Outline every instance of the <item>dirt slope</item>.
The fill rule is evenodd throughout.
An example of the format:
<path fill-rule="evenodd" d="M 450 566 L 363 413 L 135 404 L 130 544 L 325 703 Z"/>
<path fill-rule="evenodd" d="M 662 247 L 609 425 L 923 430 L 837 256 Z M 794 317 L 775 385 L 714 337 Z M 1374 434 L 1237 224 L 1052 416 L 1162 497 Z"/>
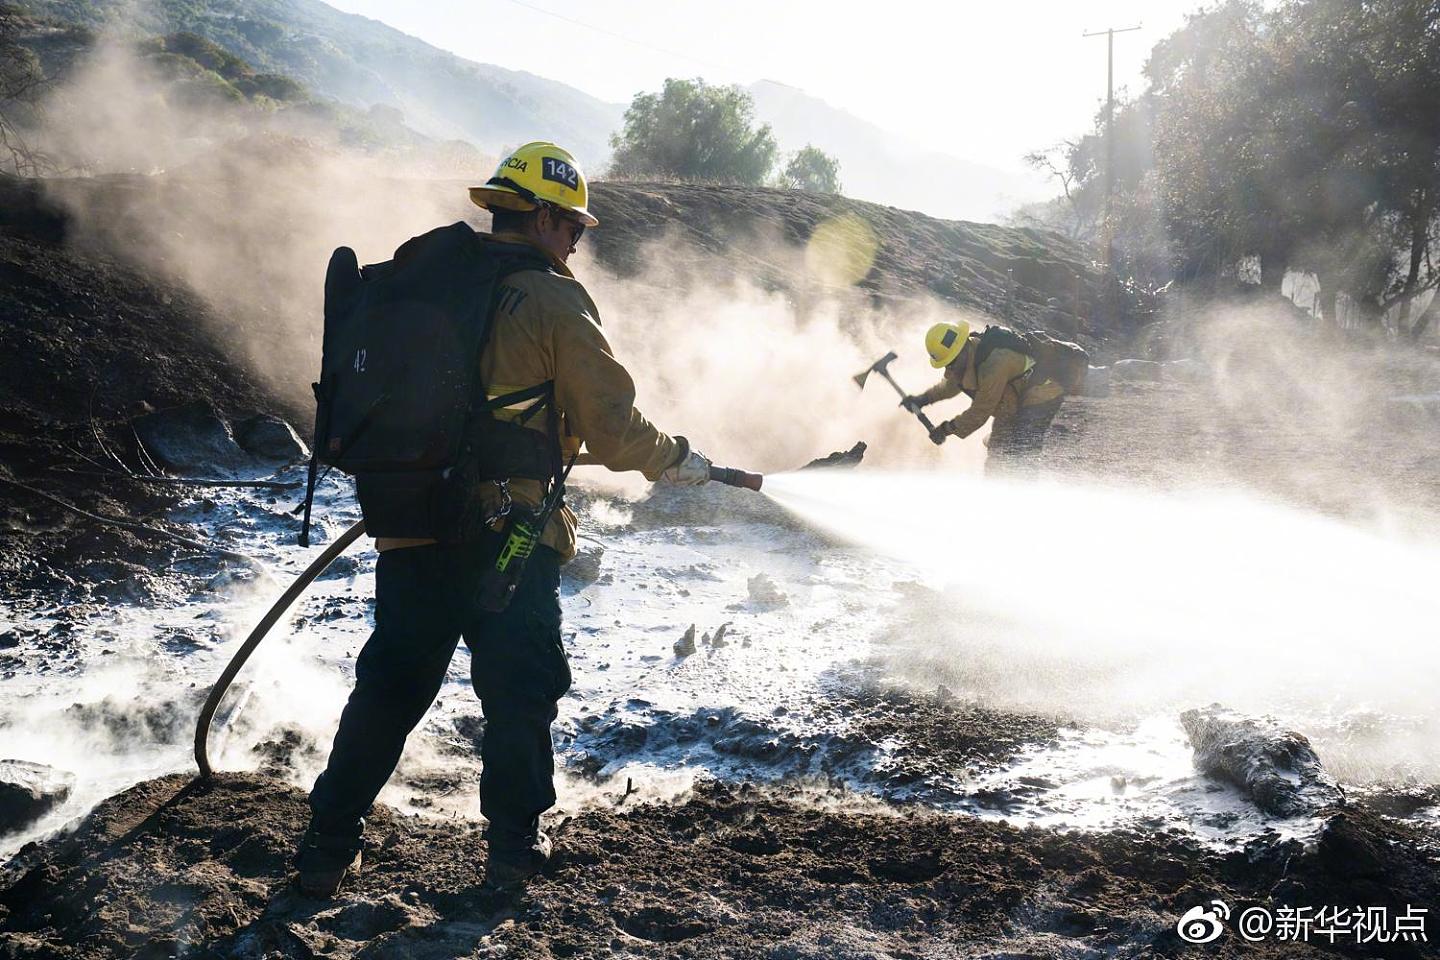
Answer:
<path fill-rule="evenodd" d="M 146 275 L 114 257 L 73 251 L 65 243 L 67 218 L 29 185 L 0 177 L 0 478 L 16 478 L 94 512 L 130 516 L 148 513 L 168 502 L 169 493 L 161 487 L 96 474 L 98 467 L 85 458 L 112 465 L 95 440 L 98 432 L 124 457 L 132 453 L 128 420 L 142 413 L 201 399 L 236 417 L 276 406 L 207 334 L 211 308 L 188 290 Z M 39 577 L 53 583 L 74 557 L 112 556 L 157 563 L 167 554 L 149 541 L 84 521 L 39 497 L 5 482 L 2 489 L 0 575 L 12 587 Z"/>
<path fill-rule="evenodd" d="M 603 224 L 585 242 L 594 244 L 602 262 L 623 275 L 639 269 L 645 241 L 672 235 L 686 241 L 679 253 L 694 258 L 698 269 L 706 257 L 748 250 L 741 263 L 759 279 L 785 290 L 797 286 L 793 263 L 782 261 L 760 239 L 802 248 L 820 225 L 846 217 L 858 218 L 870 227 L 878 244 L 874 265 L 858 284 L 878 300 L 897 303 L 924 293 L 1028 329 L 1046 328 L 1058 334 L 1077 337 L 1089 348 L 1098 348 L 1114 331 L 1098 318 L 1103 279 L 1085 248 L 1054 233 L 932 218 L 924 214 L 842 197 L 762 188 L 664 183 L 600 182 L 593 188 L 592 207 Z"/>

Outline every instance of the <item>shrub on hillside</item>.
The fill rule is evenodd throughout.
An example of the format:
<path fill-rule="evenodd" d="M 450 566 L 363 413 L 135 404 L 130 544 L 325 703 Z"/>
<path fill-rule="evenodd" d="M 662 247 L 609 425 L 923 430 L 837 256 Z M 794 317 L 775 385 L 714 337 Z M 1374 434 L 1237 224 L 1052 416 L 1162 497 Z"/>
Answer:
<path fill-rule="evenodd" d="M 824 194 L 837 194 L 841 192 L 838 159 L 808 143 L 803 149 L 792 155 L 778 178 L 778 185 L 784 188 Z"/>
<path fill-rule="evenodd" d="M 763 185 L 774 166 L 778 149 L 768 124 L 754 124 L 752 97 L 736 86 L 709 86 L 700 79 L 684 80 L 667 78 L 662 92 L 637 94 L 625 114 L 623 130 L 610 138 L 615 152 L 610 172 L 621 177 L 653 176 L 749 185 Z"/>

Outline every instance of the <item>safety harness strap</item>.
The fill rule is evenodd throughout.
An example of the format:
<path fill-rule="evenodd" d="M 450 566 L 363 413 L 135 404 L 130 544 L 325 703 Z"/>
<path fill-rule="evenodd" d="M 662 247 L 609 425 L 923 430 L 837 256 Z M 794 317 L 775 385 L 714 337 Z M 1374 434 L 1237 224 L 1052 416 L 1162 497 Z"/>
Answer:
<path fill-rule="evenodd" d="M 547 398 L 553 391 L 554 381 L 550 380 L 522 390 L 516 391 L 490 399 L 479 405 L 476 409 L 481 412 L 490 412 L 530 400 L 538 398 Z M 542 400 L 526 410 L 521 416 L 521 422 L 528 419 L 538 407 L 544 405 Z"/>
<path fill-rule="evenodd" d="M 497 176 L 491 178 L 486 182 L 486 186 L 498 186 L 514 191 L 527 201 L 538 205 L 544 202 L 531 190 L 519 184 L 510 178 Z"/>

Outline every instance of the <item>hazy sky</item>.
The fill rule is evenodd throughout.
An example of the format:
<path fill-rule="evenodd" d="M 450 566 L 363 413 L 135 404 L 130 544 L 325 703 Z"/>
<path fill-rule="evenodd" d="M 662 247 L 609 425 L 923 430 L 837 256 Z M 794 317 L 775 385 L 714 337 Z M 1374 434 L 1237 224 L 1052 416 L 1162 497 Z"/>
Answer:
<path fill-rule="evenodd" d="M 328 0 L 334 7 L 374 18 L 469 59 L 525 70 L 570 84 L 603 99 L 625 103 L 638 91 L 658 89 L 666 76 L 703 76 L 706 80 L 746 84 L 764 78 L 793 85 L 917 143 L 1004 168 L 1017 168 L 1024 153 L 1081 131 L 1104 97 L 1105 38 L 1081 39 L 1084 31 L 1144 24 L 1143 31 L 1116 36 L 1116 85 L 1140 88 L 1140 70 L 1150 46 L 1177 27 L 1203 0 L 1009 0 L 852 4 L 803 0 L 664 0 Z"/>

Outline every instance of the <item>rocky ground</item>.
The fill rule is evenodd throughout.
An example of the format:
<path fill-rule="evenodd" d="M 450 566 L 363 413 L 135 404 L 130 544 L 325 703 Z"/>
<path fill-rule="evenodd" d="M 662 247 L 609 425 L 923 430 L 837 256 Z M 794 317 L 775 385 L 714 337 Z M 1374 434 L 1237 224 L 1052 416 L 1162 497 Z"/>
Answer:
<path fill-rule="evenodd" d="M 1056 420 L 1044 457 L 1049 466 L 1109 482 L 1132 482 L 1169 490 L 1206 482 L 1262 490 L 1278 500 L 1305 505 L 1338 517 L 1374 519 L 1389 514 L 1425 529 L 1440 506 L 1440 451 L 1431 440 L 1440 417 L 1440 361 L 1431 354 L 1420 371 L 1398 362 L 1346 380 L 1343 391 L 1317 385 L 1299 397 L 1283 382 L 1259 385 L 1210 373 L 1147 371 L 1144 377 L 1117 383 L 1102 395 L 1068 399 Z M 1261 365 L 1274 370 L 1268 357 Z"/>

